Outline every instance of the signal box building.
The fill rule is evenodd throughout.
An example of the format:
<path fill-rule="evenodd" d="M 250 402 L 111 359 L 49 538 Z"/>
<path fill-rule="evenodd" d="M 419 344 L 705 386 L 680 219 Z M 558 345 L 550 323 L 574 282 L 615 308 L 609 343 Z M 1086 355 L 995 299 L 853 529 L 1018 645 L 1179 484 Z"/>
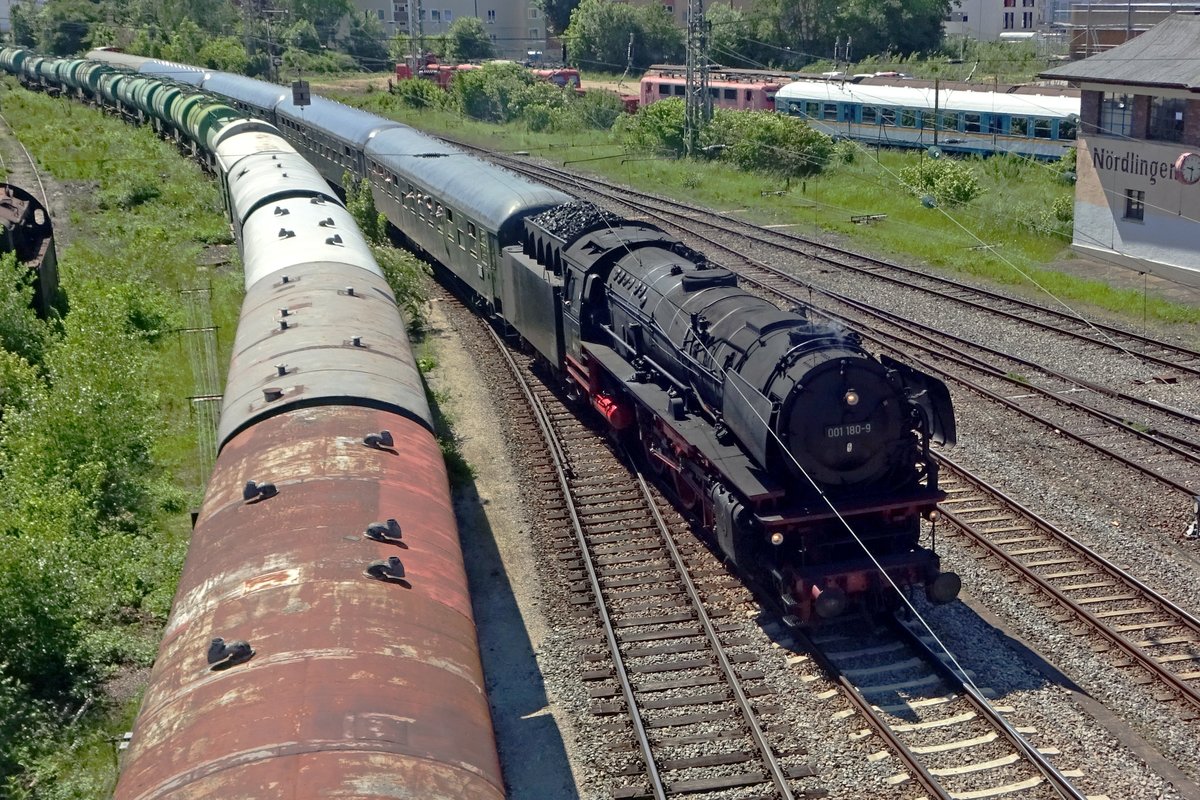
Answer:
<path fill-rule="evenodd" d="M 1194 58 L 1200 37 L 1200 16 L 1173 15 L 1131 41 L 1086 59 L 1040 73 L 1043 78 L 1069 81 L 1081 89 L 1074 216 L 1073 248 L 1082 253 L 1182 283 L 1200 286 L 1200 63 Z"/>

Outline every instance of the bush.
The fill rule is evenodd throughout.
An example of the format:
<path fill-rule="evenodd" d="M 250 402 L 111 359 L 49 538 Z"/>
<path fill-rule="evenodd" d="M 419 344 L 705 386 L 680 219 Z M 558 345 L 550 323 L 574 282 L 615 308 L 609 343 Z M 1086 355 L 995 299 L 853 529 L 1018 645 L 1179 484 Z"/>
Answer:
<path fill-rule="evenodd" d="M 517 64 L 488 64 L 480 69 L 463 71 L 454 76 L 451 86 L 451 93 L 454 101 L 462 113 L 475 119 L 490 122 L 510 122 L 517 116 L 515 102 L 533 82 L 532 76 Z"/>
<path fill-rule="evenodd" d="M 932 196 L 939 204 L 951 206 L 965 204 L 976 198 L 983 192 L 978 177 L 966 163 L 950 158 L 924 158 L 916 164 L 900 171 L 900 182 L 917 197 Z"/>
<path fill-rule="evenodd" d="M 669 99 L 641 107 L 635 115 L 624 117 L 618 120 L 615 129 L 618 138 L 627 149 L 637 152 L 681 155 L 685 152 L 684 137 L 685 108 L 683 100 Z"/>
<path fill-rule="evenodd" d="M 403 105 L 412 108 L 440 108 L 446 105 L 448 95 L 434 83 L 430 81 L 417 78 L 399 80 L 393 87 L 393 93 Z"/>
<path fill-rule="evenodd" d="M 616 122 L 625 115 L 625 109 L 624 102 L 619 95 L 609 91 L 599 90 L 590 90 L 574 98 L 573 106 L 584 127 L 602 130 L 612 129 Z"/>
<path fill-rule="evenodd" d="M 787 177 L 803 177 L 819 173 L 829 161 L 833 153 L 833 142 L 830 137 L 815 130 L 801 119 L 771 112 L 752 112 L 717 109 L 710 125 L 705 129 L 701 144 L 721 160 L 731 162 L 740 169 L 781 175 Z"/>

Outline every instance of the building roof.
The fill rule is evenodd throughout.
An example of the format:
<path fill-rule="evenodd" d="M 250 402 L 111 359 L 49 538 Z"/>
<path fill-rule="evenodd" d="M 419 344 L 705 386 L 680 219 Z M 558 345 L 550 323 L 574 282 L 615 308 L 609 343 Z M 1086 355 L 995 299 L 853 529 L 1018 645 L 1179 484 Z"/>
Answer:
<path fill-rule="evenodd" d="M 1040 73 L 1042 78 L 1076 81 L 1172 87 L 1180 87 L 1200 92 L 1200 64 L 1195 57 L 1197 44 L 1200 39 L 1200 15 L 1173 14 L 1149 30 L 1119 46 L 1082 60 Z"/>

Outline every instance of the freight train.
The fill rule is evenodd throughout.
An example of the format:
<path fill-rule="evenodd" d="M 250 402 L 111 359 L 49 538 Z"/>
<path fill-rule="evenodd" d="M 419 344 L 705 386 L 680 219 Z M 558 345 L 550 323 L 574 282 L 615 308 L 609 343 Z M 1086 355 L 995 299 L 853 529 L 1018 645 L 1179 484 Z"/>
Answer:
<path fill-rule="evenodd" d="M 810 319 L 803 308 L 787 313 L 739 288 L 735 277 L 649 223 L 621 219 L 516 175 L 406 126 L 319 97 L 301 109 L 277 86 L 238 76 L 203 72 L 199 84 L 251 116 L 271 123 L 333 183 L 346 171 L 368 181 L 376 205 L 407 243 L 442 267 L 498 325 L 515 332 L 558 373 L 568 393 L 594 409 L 615 434 L 636 449 L 685 511 L 693 515 L 723 555 L 745 575 L 770 590 L 797 624 L 814 624 L 839 616 L 847 607 L 886 608 L 899 602 L 899 591 L 922 587 L 938 603 L 957 597 L 959 581 L 920 540 L 922 519 L 936 519 L 941 492 L 931 444 L 954 442 L 955 428 L 951 399 L 943 382 L 890 358 L 871 356 L 854 333 Z M 136 66 L 141 76 L 176 76 L 180 65 L 94 50 L 87 58 Z"/>
<path fill-rule="evenodd" d="M 23 50 L 0 50 L 0 66 L 27 81 L 147 120 L 202 154 L 219 175 L 245 268 L 245 293 L 218 430 L 219 454 L 195 526 L 179 587 L 114 795 L 117 800 L 214 797 L 501 798 L 505 796 L 447 478 L 421 381 L 395 298 L 349 212 L 329 184 L 272 126 L 185 84 L 144 77 L 90 60 L 37 58 Z"/>

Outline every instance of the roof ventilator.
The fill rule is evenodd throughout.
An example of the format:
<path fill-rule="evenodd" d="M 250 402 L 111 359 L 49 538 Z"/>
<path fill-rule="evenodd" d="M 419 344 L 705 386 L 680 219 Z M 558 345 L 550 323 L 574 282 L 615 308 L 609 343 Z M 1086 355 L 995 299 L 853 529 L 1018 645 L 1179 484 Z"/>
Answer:
<path fill-rule="evenodd" d="M 249 502 L 270 498 L 278 494 L 278 490 L 275 484 L 268 482 L 260 484 L 253 480 L 246 481 L 243 491 L 243 500 Z"/>
<path fill-rule="evenodd" d="M 363 345 L 361 336 L 355 334 L 350 340 L 351 345 L 354 347 L 362 347 Z"/>
<path fill-rule="evenodd" d="M 250 647 L 249 643 L 243 640 L 235 640 L 227 643 L 222 637 L 216 637 L 211 640 L 207 653 L 207 662 L 214 671 L 226 669 L 234 665 L 246 662 L 255 655 L 255 651 Z"/>
<path fill-rule="evenodd" d="M 290 210 L 286 208 L 280 206 L 276 206 L 273 212 L 275 216 L 285 216 L 290 214 Z"/>
<path fill-rule="evenodd" d="M 355 296 L 355 289 L 351 286 L 347 286 L 344 291 L 346 295 L 351 297 Z"/>
<path fill-rule="evenodd" d="M 340 234 L 335 234 L 334 236 L 330 237 L 325 240 L 326 244 L 340 246 L 344 243 Z"/>
<path fill-rule="evenodd" d="M 275 365 L 276 370 L 278 376 L 285 376 L 288 370 L 286 364 L 281 363 Z"/>
<path fill-rule="evenodd" d="M 401 560 L 395 556 L 391 556 L 384 560 L 375 561 L 369 564 L 366 570 L 366 575 L 379 580 L 396 583 L 400 583 L 407 586 L 408 582 L 404 580 L 405 572 Z"/>
<path fill-rule="evenodd" d="M 283 228 L 281 228 L 277 238 L 284 239 L 294 238 L 296 234 L 294 231 Z"/>
<path fill-rule="evenodd" d="M 335 222 L 332 217 L 328 217 L 325 219 L 318 222 L 319 226 L 328 228 L 335 227 Z"/>
<path fill-rule="evenodd" d="M 364 533 L 365 537 L 378 542 L 397 544 L 401 544 L 402 534 L 402 530 L 396 519 L 390 518 L 385 522 L 374 522 L 369 525 Z"/>
<path fill-rule="evenodd" d="M 283 390 L 277 387 L 268 387 L 263 389 L 264 401 L 271 402 L 281 399 L 283 396 Z"/>
<path fill-rule="evenodd" d="M 385 429 L 375 433 L 371 433 L 365 436 L 363 440 L 364 445 L 377 449 L 381 447 L 392 447 L 394 444 L 394 440 L 390 431 Z"/>

